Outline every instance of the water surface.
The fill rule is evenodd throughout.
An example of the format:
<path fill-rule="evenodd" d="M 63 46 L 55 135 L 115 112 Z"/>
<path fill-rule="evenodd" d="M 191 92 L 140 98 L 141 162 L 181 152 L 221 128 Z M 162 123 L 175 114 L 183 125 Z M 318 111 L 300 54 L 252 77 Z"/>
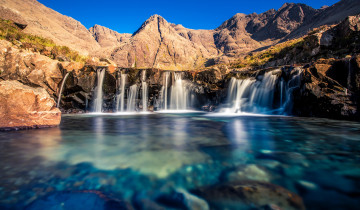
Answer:
<path fill-rule="evenodd" d="M 225 183 L 247 180 L 272 183 L 283 187 L 301 196 L 307 209 L 356 209 L 360 203 L 360 123 L 322 119 L 269 116 L 245 116 L 227 117 L 198 113 L 176 114 L 171 112 L 145 115 L 64 115 L 60 126 L 55 128 L 6 132 L 0 132 L 0 207 L 21 209 L 37 199 L 57 191 L 98 190 L 108 195 L 133 203 L 139 197 L 153 201 L 155 197 L 172 189 L 182 189 L 190 192 L 199 188 Z"/>

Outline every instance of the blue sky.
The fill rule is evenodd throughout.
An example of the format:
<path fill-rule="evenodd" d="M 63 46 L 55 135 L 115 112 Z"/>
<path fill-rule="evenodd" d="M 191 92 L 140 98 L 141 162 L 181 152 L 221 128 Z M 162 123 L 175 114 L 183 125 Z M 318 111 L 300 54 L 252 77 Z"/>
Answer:
<path fill-rule="evenodd" d="M 273 8 L 276 9 L 280 8 L 285 2 L 304 3 L 317 9 L 324 5 L 331 5 L 339 1 L 339 0 L 274 0 L 201 0 L 155 0 L 151 1 L 141 0 L 133 1 L 129 0 L 125 1 L 121 0 L 37 0 L 41 3 L 63 14 L 74 18 L 82 23 L 85 27 L 89 28 L 96 24 L 101 25 L 122 33 L 133 33 L 139 28 L 144 21 L 154 14 L 158 14 L 162 16 L 169 22 L 183 25 L 188 28 L 197 29 L 213 29 L 219 26 L 223 22 L 237 13 L 242 13 L 249 14 L 254 12 L 261 13 Z"/>

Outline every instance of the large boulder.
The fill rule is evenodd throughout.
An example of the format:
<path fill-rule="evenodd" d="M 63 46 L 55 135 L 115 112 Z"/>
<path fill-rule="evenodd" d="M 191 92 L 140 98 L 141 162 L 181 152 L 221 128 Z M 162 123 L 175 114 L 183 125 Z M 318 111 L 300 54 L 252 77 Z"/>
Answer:
<path fill-rule="evenodd" d="M 35 88 L 24 85 L 17 81 L 12 80 L 10 81 L 0 81 L 0 130 L 8 129 L 37 128 L 55 126 L 60 124 L 61 116 L 61 112 L 56 106 L 55 102 L 46 91 L 45 89 L 39 87 Z"/>

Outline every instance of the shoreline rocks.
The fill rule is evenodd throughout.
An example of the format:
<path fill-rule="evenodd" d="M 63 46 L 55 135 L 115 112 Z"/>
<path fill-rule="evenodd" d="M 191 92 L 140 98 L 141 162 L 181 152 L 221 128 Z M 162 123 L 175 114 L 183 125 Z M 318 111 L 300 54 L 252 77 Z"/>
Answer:
<path fill-rule="evenodd" d="M 56 106 L 55 102 L 46 91 L 45 89 L 38 87 L 37 88 L 24 85 L 18 81 L 10 80 L 5 81 L 0 81 L 0 130 L 14 130 L 32 128 L 39 128 L 56 126 L 60 124 L 61 118 L 61 112 Z"/>

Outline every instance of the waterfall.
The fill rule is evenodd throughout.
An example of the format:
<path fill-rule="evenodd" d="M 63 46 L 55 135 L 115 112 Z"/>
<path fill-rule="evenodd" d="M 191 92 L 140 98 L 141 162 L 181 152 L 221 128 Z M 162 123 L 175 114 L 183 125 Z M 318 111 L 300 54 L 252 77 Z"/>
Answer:
<path fill-rule="evenodd" d="M 301 74 L 303 71 L 299 69 L 295 71 L 295 73 L 287 83 L 284 89 L 286 90 L 285 95 L 285 101 L 281 108 L 282 112 L 282 114 L 289 113 L 291 113 L 291 111 L 293 103 L 293 91 L 301 86 Z"/>
<path fill-rule="evenodd" d="M 64 78 L 63 79 L 60 90 L 58 96 L 57 106 L 58 108 L 60 107 L 61 97 L 63 90 L 63 88 L 67 79 L 67 76 L 68 78 L 70 72 L 67 72 Z"/>
<path fill-rule="evenodd" d="M 141 84 L 142 88 L 142 92 L 141 96 L 142 98 L 142 103 L 143 111 L 146 112 L 147 110 L 148 93 L 148 86 L 146 82 L 146 70 L 143 70 L 141 73 L 141 79 L 142 83 Z"/>
<path fill-rule="evenodd" d="M 174 79 L 173 84 L 171 88 L 170 97 L 170 109 L 175 110 L 185 110 L 188 108 L 189 104 L 189 100 L 190 92 L 188 87 L 187 86 L 187 81 L 184 81 L 182 78 L 182 73 L 180 72 L 174 72 Z"/>
<path fill-rule="evenodd" d="M 251 97 L 250 98 L 250 103 L 249 105 L 253 108 L 249 111 L 253 112 L 257 112 L 263 113 L 261 112 L 266 112 L 267 110 L 272 108 L 274 95 L 275 91 L 275 86 L 277 79 L 277 75 L 272 74 L 275 71 L 271 71 L 264 74 L 263 78 L 261 81 L 257 81 L 253 84 Z M 276 70 L 279 71 L 281 70 Z"/>
<path fill-rule="evenodd" d="M 251 79 L 239 80 L 233 77 L 230 82 L 229 86 L 228 95 L 228 103 L 233 105 L 232 106 L 230 109 L 227 109 L 227 112 L 236 113 L 241 112 L 241 111 L 242 106 L 244 106 L 245 102 L 244 94 L 255 81 L 256 80 Z"/>
<path fill-rule="evenodd" d="M 97 70 L 97 85 L 95 89 L 95 94 L 94 107 L 94 111 L 97 112 L 102 112 L 103 94 L 103 83 L 106 70 L 107 69 L 101 68 Z"/>
<path fill-rule="evenodd" d="M 136 84 L 135 84 L 131 86 L 130 87 L 128 93 L 127 110 L 128 112 L 132 112 L 136 111 L 136 100 L 138 92 L 138 88 Z"/>
<path fill-rule="evenodd" d="M 274 71 L 268 72 L 261 76 L 258 76 L 258 81 L 254 78 L 242 79 L 231 78 L 228 91 L 228 108 L 222 109 L 221 112 L 234 113 L 248 112 L 257 113 L 266 113 L 271 110 L 273 106 L 274 96 L 277 78 L 278 76 L 274 74 L 273 75 Z"/>
<path fill-rule="evenodd" d="M 170 75 L 170 72 L 164 72 L 163 81 L 162 87 L 160 92 L 161 106 L 164 110 L 167 110 L 168 106 L 167 104 L 168 102 L 168 87 Z"/>
<path fill-rule="evenodd" d="M 129 75 L 121 73 L 120 77 L 120 81 L 118 83 L 118 93 L 116 97 L 116 106 L 117 112 L 124 112 L 125 102 L 125 88 L 127 77 Z"/>
<path fill-rule="evenodd" d="M 350 57 L 347 61 L 348 67 L 347 83 L 346 91 L 346 95 L 348 95 L 349 90 L 352 89 L 351 84 L 351 73 L 352 75 L 351 68 L 351 59 Z"/>
<path fill-rule="evenodd" d="M 280 84 L 280 107 L 283 107 L 283 93 L 284 85 L 284 81 L 285 80 L 281 79 Z"/>

